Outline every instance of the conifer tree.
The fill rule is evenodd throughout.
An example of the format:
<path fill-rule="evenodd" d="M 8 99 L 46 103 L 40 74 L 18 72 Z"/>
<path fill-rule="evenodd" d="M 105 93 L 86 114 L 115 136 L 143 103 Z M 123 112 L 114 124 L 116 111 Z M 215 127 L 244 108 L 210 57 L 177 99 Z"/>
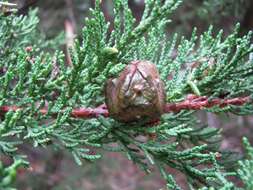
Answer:
<path fill-rule="evenodd" d="M 207 126 L 199 121 L 194 113 L 198 110 L 215 113 L 226 112 L 241 115 L 250 115 L 253 111 L 252 97 L 253 93 L 253 63 L 249 53 L 253 53 L 252 38 L 252 31 L 243 37 L 239 35 L 239 23 L 229 36 L 223 36 L 222 30 L 218 33 L 213 33 L 212 26 L 200 36 L 196 36 L 196 29 L 193 30 L 191 39 L 187 39 L 174 34 L 167 36 L 165 31 L 167 26 L 173 26 L 170 16 L 183 1 L 179 0 L 146 0 L 142 20 L 137 25 L 126 0 L 114 0 L 114 22 L 110 23 L 106 21 L 101 8 L 101 0 L 96 0 L 95 8 L 91 10 L 91 18 L 85 20 L 85 25 L 82 31 L 82 39 L 75 41 L 74 47 L 70 49 L 71 62 L 66 64 L 64 52 L 57 50 L 52 53 L 48 51 L 48 47 L 54 49 L 55 41 L 47 41 L 39 31 L 37 26 L 39 21 L 36 15 L 36 11 L 32 11 L 26 16 L 18 16 L 14 13 L 6 15 L 5 9 L 1 9 L 0 25 L 0 154 L 13 158 L 13 164 L 9 166 L 0 165 L 0 189 L 10 189 L 18 168 L 27 165 L 26 158 L 18 148 L 22 144 L 26 142 L 31 143 L 35 147 L 41 146 L 46 148 L 49 144 L 71 152 L 75 161 L 81 166 L 82 160 L 95 161 L 101 157 L 100 150 L 120 152 L 126 156 L 148 174 L 155 168 L 160 171 L 161 175 L 167 182 L 167 189 L 181 189 L 167 168 L 172 168 L 185 175 L 190 189 L 239 189 L 229 180 L 228 176 L 235 176 L 245 184 L 244 189 L 252 189 L 252 159 L 253 149 L 245 138 L 244 143 L 247 154 L 239 161 L 234 159 L 234 153 L 223 152 L 219 147 L 222 140 L 221 130 Z M 123 83 L 121 75 L 133 61 L 150 62 L 157 68 L 165 93 L 165 101 L 162 115 L 158 118 L 147 117 L 130 121 L 121 120 L 114 116 L 104 103 L 109 100 L 105 96 L 105 85 L 111 79 L 117 79 Z M 139 71 L 143 76 L 144 81 L 154 81 L 152 66 Z M 135 79 L 131 74 L 124 77 L 130 78 L 129 89 Z M 118 93 L 113 91 L 111 96 L 119 97 Z M 113 32 L 108 31 L 110 24 L 113 25 Z M 136 98 L 129 94 L 128 100 Z M 111 102 L 119 107 L 121 103 Z"/>

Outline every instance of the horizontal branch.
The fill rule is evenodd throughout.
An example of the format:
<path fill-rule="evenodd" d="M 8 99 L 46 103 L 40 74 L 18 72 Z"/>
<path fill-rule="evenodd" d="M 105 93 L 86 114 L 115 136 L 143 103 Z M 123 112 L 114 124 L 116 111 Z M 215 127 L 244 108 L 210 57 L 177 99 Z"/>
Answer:
<path fill-rule="evenodd" d="M 203 96 L 189 95 L 184 101 L 176 103 L 169 103 L 165 105 L 164 110 L 165 113 L 174 112 L 178 112 L 182 110 L 199 110 L 212 107 L 217 106 L 221 108 L 231 105 L 240 106 L 250 102 L 251 100 L 250 96 L 245 97 L 241 97 L 229 99 L 216 99 L 208 100 L 208 97 Z M 77 118 L 95 118 L 99 116 L 109 117 L 109 113 L 106 107 L 104 104 L 96 108 L 79 108 L 75 109 L 71 112 L 71 116 Z M 4 115 L 6 113 L 10 111 L 16 111 L 22 109 L 22 108 L 15 106 L 1 106 L 0 109 L 0 115 Z M 40 113 L 44 115 L 48 113 L 48 109 L 42 109 L 41 108 Z M 57 112 L 52 114 L 57 115 Z"/>
<path fill-rule="evenodd" d="M 225 107 L 230 105 L 241 106 L 251 101 L 251 97 L 249 96 L 245 97 L 241 97 L 229 99 L 222 99 L 218 98 L 210 100 L 209 99 L 208 97 L 204 96 L 189 95 L 186 100 L 176 103 L 172 103 L 166 104 L 165 108 L 164 109 L 165 112 L 178 112 L 182 110 L 199 110 L 212 107 L 217 106 L 221 108 Z"/>
<path fill-rule="evenodd" d="M 96 108 L 81 108 L 73 109 L 71 113 L 71 116 L 77 118 L 94 118 L 100 116 L 98 115 L 103 115 L 104 117 L 108 117 L 109 115 L 108 111 L 105 105 L 103 105 Z M 15 106 L 1 106 L 0 109 L 0 115 L 4 115 L 6 113 L 10 111 L 17 111 L 21 109 L 23 109 L 22 108 Z M 46 109 L 40 109 L 40 113 L 44 115 L 46 115 L 48 112 L 48 110 Z M 53 115 L 57 115 L 57 113 L 53 113 Z"/>

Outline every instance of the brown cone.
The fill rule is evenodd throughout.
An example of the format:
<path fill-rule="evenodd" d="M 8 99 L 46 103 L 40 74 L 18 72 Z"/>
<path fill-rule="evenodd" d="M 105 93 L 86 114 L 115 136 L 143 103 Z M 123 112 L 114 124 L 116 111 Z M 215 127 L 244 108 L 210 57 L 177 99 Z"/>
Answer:
<path fill-rule="evenodd" d="M 106 102 L 109 112 L 110 116 L 119 121 L 125 122 L 138 121 L 136 120 L 147 118 L 151 120 L 154 119 L 159 118 L 163 112 L 164 107 L 165 103 L 165 95 L 164 84 L 162 80 L 160 79 L 158 71 L 155 65 L 148 61 L 133 61 L 121 72 L 118 78 L 110 79 L 106 82 L 105 92 Z"/>

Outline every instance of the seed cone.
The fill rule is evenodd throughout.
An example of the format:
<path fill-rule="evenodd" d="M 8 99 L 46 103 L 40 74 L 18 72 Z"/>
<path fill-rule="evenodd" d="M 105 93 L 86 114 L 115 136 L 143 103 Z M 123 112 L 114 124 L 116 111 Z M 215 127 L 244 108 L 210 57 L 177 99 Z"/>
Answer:
<path fill-rule="evenodd" d="M 135 121 L 146 118 L 150 119 L 150 120 L 159 118 L 163 112 L 164 107 L 165 103 L 165 95 L 164 84 L 162 80 L 160 79 L 158 71 L 155 65 L 148 61 L 133 61 L 121 72 L 118 78 L 108 79 L 105 89 L 105 94 L 106 102 L 109 112 L 110 116 L 119 121 L 124 122 L 128 122 Z"/>

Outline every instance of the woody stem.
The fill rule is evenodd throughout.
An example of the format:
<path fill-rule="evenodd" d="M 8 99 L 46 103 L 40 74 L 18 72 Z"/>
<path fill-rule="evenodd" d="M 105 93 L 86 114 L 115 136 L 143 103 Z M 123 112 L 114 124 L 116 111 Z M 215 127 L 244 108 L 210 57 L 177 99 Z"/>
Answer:
<path fill-rule="evenodd" d="M 208 97 L 203 96 L 199 96 L 189 95 L 184 101 L 175 103 L 167 103 L 164 108 L 164 112 L 166 113 L 173 112 L 178 112 L 182 110 L 199 110 L 212 107 L 217 106 L 221 108 L 231 105 L 240 106 L 250 102 L 251 101 L 251 97 L 247 96 L 248 97 L 240 97 L 228 99 L 222 99 L 218 98 L 210 100 L 208 100 Z M 71 115 L 72 117 L 79 118 L 94 118 L 100 116 L 109 117 L 109 113 L 105 105 L 102 105 L 96 108 L 77 108 L 72 110 Z M 16 111 L 22 109 L 22 108 L 15 106 L 0 106 L 0 115 L 3 115 L 10 111 Z M 40 109 L 40 113 L 43 114 L 47 114 L 47 110 L 46 108 L 44 109 Z M 53 113 L 53 115 L 57 115 L 57 113 Z"/>

